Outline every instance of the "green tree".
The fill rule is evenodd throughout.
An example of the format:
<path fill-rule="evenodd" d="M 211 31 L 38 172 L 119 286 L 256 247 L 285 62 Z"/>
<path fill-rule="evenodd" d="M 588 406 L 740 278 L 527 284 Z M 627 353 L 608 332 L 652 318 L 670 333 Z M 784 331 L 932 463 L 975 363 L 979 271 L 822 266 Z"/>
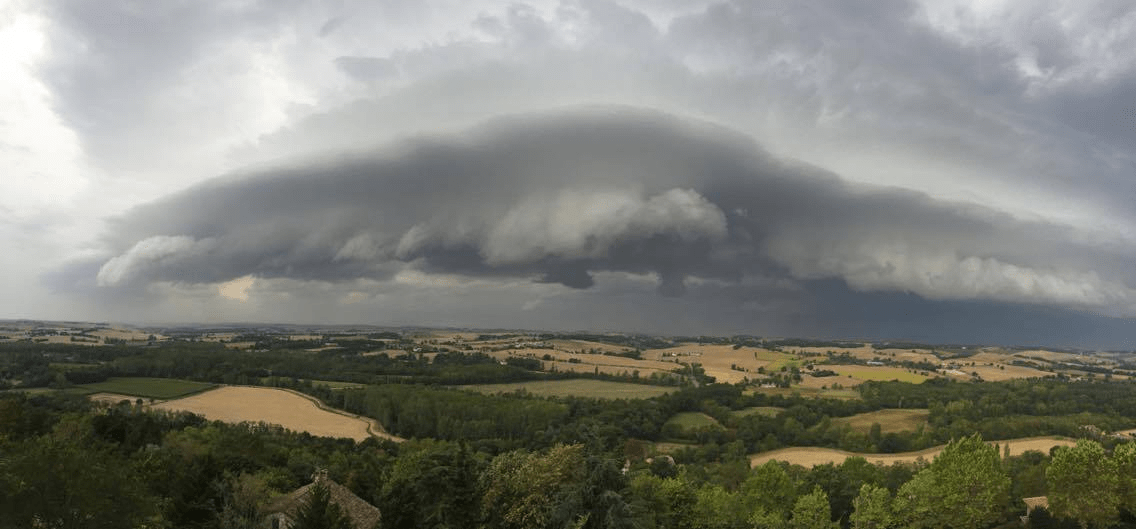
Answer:
<path fill-rule="evenodd" d="M 564 485 L 582 480 L 584 464 L 583 450 L 581 445 L 557 446 L 544 455 L 521 451 L 511 452 L 495 457 L 481 477 L 482 489 L 482 511 L 489 525 L 504 528 L 547 527 L 551 525 L 555 500 Z"/>
<path fill-rule="evenodd" d="M 698 502 L 697 493 L 692 484 L 688 482 L 684 474 L 673 477 L 663 478 L 647 473 L 641 473 L 632 478 L 630 488 L 637 525 L 645 529 L 660 528 L 672 528 L 677 529 L 693 527 L 695 518 L 694 509 Z"/>
<path fill-rule="evenodd" d="M 893 503 L 894 521 L 901 527 L 947 527 L 970 529 L 987 526 L 999 519 L 1009 496 L 1010 478 L 1002 468 L 997 446 L 985 444 L 978 434 L 951 442 L 931 463 L 900 488 Z"/>
<path fill-rule="evenodd" d="M 1118 446 L 1114 449 L 1113 458 L 1116 464 L 1119 481 L 1119 490 L 1121 506 L 1131 514 L 1136 516 L 1136 443 L 1126 443 Z"/>
<path fill-rule="evenodd" d="M 512 452 L 496 457 L 481 477 L 483 518 L 488 526 L 506 528 L 522 528 L 563 527 L 576 524 L 589 528 L 615 528 L 629 525 L 632 518 L 631 507 L 624 502 L 620 492 L 627 484 L 615 461 L 587 454 L 583 445 L 557 445 L 544 453 Z"/>
<path fill-rule="evenodd" d="M 853 511 L 850 516 L 851 528 L 856 529 L 884 529 L 893 526 L 893 519 L 891 509 L 891 497 L 889 491 L 885 488 L 866 483 L 861 486 L 859 494 L 853 502 Z"/>
<path fill-rule="evenodd" d="M 770 461 L 753 469 L 749 478 L 742 483 L 740 491 L 744 503 L 751 511 L 776 514 L 784 519 L 788 506 L 793 505 L 796 498 L 796 488 L 792 479 L 781 464 L 775 461 Z"/>
<path fill-rule="evenodd" d="M 742 528 L 748 525 L 748 518 L 751 513 L 740 500 L 737 494 L 727 491 L 721 486 L 706 484 L 696 492 L 697 502 L 694 509 L 693 526 L 702 529 L 725 529 Z"/>
<path fill-rule="evenodd" d="M 1076 519 L 1083 529 L 1092 526 L 1104 526 L 1116 520 L 1120 503 L 1120 490 L 1116 461 L 1107 457 L 1102 446 L 1095 441 L 1081 439 L 1074 446 L 1058 448 L 1046 473 L 1049 490 L 1049 504 L 1051 512 L 1058 517 Z"/>
<path fill-rule="evenodd" d="M 759 510 L 752 513 L 748 520 L 749 526 L 753 529 L 784 529 L 786 526 L 786 522 L 780 514 L 767 512 L 768 511 Z"/>
<path fill-rule="evenodd" d="M 984 443 L 980 435 L 976 434 L 952 442 L 935 458 L 929 468 L 935 477 L 935 485 L 938 507 L 943 514 L 940 520 L 945 526 L 963 529 L 974 529 L 989 525 L 1000 518 L 1003 507 L 1007 502 L 1011 480 L 1002 467 L 997 446 Z"/>
<path fill-rule="evenodd" d="M 799 497 L 794 505 L 791 518 L 788 525 L 789 529 L 837 529 L 840 525 L 831 520 L 831 510 L 827 495 L 819 487 L 815 487 L 811 493 Z"/>
<path fill-rule="evenodd" d="M 153 516 L 154 499 L 148 497 L 135 476 L 131 464 L 103 447 L 77 444 L 49 436 L 0 447 L 0 529 L 46 527 L 58 529 L 87 529 L 135 527 Z"/>
<path fill-rule="evenodd" d="M 297 511 L 292 529 L 355 529 L 347 515 L 341 511 L 339 506 L 331 501 L 330 489 L 325 482 L 318 480 L 309 489 L 309 493 L 306 500 Z"/>
<path fill-rule="evenodd" d="M 942 513 L 938 506 L 937 490 L 934 473 L 928 468 L 924 468 L 900 487 L 892 503 L 894 518 L 897 526 L 913 529 L 928 529 L 941 527 L 940 518 Z"/>
<path fill-rule="evenodd" d="M 439 441 L 418 441 L 405 448 L 394 465 L 380 492 L 380 507 L 383 525 L 387 527 L 403 527 L 462 528 L 474 526 L 478 513 L 477 478 L 477 463 L 465 445 Z"/>
<path fill-rule="evenodd" d="M 260 507 L 269 499 L 269 490 L 264 476 L 243 473 L 237 476 L 227 475 L 224 480 L 218 483 L 222 500 L 222 508 L 219 518 L 219 524 L 226 529 L 255 529 L 261 525 Z"/>

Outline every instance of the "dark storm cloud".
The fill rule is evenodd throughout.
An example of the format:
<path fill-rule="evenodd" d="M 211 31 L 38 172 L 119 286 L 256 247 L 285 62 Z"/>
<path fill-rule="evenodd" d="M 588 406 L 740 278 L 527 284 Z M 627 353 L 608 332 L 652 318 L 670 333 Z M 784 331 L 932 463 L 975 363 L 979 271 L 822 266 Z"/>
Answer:
<path fill-rule="evenodd" d="M 356 152 L 283 167 L 263 168 L 210 181 L 132 211 L 114 222 L 106 241 L 112 256 L 102 262 L 96 280 L 107 289 L 154 282 L 215 283 L 243 276 L 332 281 L 389 278 L 406 267 L 473 277 L 518 277 L 583 289 L 592 287 L 595 272 L 656 274 L 661 294 L 678 296 L 686 292 L 690 278 L 736 284 L 755 278 L 807 281 L 836 279 L 861 292 L 910 292 L 924 299 L 1021 301 L 1128 315 L 1132 309 L 1132 251 L 1111 241 L 1091 240 L 1071 228 L 1020 219 L 980 207 L 939 201 L 917 192 L 852 184 L 811 166 L 771 156 L 745 135 L 704 123 L 643 110 L 604 107 L 499 119 L 459 135 L 422 138 L 395 147 Z"/>

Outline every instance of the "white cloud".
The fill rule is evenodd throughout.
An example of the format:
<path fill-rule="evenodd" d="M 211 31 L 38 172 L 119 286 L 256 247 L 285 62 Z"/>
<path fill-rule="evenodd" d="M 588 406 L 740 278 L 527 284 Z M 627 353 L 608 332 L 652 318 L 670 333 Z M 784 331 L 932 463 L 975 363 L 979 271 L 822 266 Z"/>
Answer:
<path fill-rule="evenodd" d="M 550 196 L 533 197 L 515 206 L 491 229 L 483 252 L 489 265 L 499 265 L 534 261 L 549 256 L 570 259 L 596 258 L 605 256 L 614 244 L 630 238 L 649 238 L 657 235 L 678 237 L 682 241 L 691 242 L 700 239 L 721 240 L 726 234 L 726 220 L 721 211 L 694 190 L 672 189 L 644 200 L 634 193 L 614 191 L 559 191 Z"/>
<path fill-rule="evenodd" d="M 88 183 L 83 176 L 82 153 L 76 136 L 54 112 L 52 94 L 38 77 L 36 69 L 45 56 L 47 44 L 43 20 L 34 14 L 18 12 L 19 2 L 0 7 L 0 59 L 0 134 L 0 167 L 4 167 L 4 175 L 0 180 L 0 206 L 22 215 L 30 215 L 45 207 L 67 205 Z"/>
<path fill-rule="evenodd" d="M 218 285 L 217 290 L 219 295 L 224 298 L 244 302 L 249 301 L 249 289 L 252 288 L 256 281 L 254 276 L 249 275 L 232 280 Z"/>
<path fill-rule="evenodd" d="M 213 241 L 200 241 L 188 236 L 153 236 L 140 241 L 124 253 L 109 260 L 98 270 L 97 281 L 100 286 L 114 286 L 135 280 L 136 276 L 146 272 L 151 268 L 170 264 L 205 251 Z"/>

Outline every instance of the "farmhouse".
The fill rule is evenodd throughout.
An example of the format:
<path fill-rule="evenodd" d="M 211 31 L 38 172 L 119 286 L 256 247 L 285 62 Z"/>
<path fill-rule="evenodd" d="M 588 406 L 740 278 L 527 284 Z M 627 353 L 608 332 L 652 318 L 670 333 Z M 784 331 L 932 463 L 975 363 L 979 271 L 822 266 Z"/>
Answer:
<path fill-rule="evenodd" d="M 1026 514 L 1020 517 L 1023 524 L 1028 524 L 1029 520 L 1029 516 L 1035 508 L 1049 509 L 1047 496 L 1040 496 L 1038 497 L 1023 498 L 1022 500 L 1026 507 Z"/>
<path fill-rule="evenodd" d="M 273 529 L 289 529 L 294 525 L 296 512 L 308 502 L 312 487 L 323 483 L 328 489 L 331 503 L 339 506 L 340 510 L 349 517 L 354 527 L 358 529 L 370 529 L 376 527 L 381 517 L 380 510 L 354 494 L 347 488 L 328 478 L 326 470 L 318 470 L 313 476 L 313 482 L 275 500 L 265 508 L 263 527 Z"/>

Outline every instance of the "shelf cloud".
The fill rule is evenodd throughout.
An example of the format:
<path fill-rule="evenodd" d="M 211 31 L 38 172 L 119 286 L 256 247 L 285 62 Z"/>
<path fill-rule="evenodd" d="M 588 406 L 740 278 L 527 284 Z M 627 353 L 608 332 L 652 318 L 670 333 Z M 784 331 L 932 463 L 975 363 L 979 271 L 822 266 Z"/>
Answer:
<path fill-rule="evenodd" d="M 593 273 L 653 274 L 662 295 L 682 296 L 688 278 L 738 283 L 752 276 L 798 282 L 839 279 L 858 292 L 909 292 L 930 300 L 984 300 L 1082 308 L 1131 317 L 1133 252 L 1088 244 L 1076 229 L 1017 218 L 981 207 L 938 200 L 917 192 L 848 182 L 833 174 L 796 161 L 776 158 L 743 133 L 643 109 L 602 107 L 504 118 L 457 134 L 413 139 L 394 147 L 382 147 L 222 177 L 139 207 L 116 219 L 107 237 L 111 256 L 101 262 L 96 279 L 100 287 L 111 288 L 155 282 L 222 283 L 246 276 L 337 282 L 364 279 L 386 282 L 402 269 L 474 277 L 510 277 L 586 289 L 594 286 Z"/>

